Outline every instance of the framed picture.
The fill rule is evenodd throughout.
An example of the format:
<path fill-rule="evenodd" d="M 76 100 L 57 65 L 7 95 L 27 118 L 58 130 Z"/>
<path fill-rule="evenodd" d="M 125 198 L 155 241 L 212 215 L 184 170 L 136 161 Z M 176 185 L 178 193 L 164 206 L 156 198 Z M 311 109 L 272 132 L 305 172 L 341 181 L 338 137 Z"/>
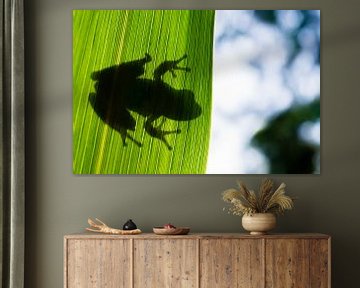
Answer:
<path fill-rule="evenodd" d="M 303 174 L 320 173 L 320 12 L 316 10 L 164 10 L 73 10 L 73 173 L 78 174 Z"/>

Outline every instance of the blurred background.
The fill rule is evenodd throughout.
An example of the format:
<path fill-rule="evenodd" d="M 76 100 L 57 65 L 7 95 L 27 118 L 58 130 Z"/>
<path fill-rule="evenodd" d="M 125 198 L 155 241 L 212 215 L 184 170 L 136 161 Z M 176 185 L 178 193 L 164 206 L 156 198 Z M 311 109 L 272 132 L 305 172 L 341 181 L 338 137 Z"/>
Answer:
<path fill-rule="evenodd" d="M 320 10 L 240 10 L 216 10 L 215 28 L 213 80 L 213 105 L 211 139 L 207 170 L 208 174 L 316 174 L 320 173 Z"/>

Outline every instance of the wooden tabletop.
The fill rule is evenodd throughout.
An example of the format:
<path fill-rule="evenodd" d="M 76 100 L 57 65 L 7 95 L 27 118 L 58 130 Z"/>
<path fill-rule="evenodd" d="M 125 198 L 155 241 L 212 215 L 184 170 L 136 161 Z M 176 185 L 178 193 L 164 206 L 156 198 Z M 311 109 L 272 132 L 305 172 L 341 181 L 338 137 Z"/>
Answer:
<path fill-rule="evenodd" d="M 190 233 L 187 235 L 157 235 L 153 233 L 144 233 L 136 235 L 115 235 L 96 233 L 85 232 L 83 233 L 78 233 L 66 235 L 63 237 L 66 239 L 131 239 L 167 239 L 171 238 L 178 239 L 202 239 L 206 238 L 207 239 L 211 238 L 234 239 L 250 238 L 259 239 L 272 239 L 270 238 L 279 239 L 328 239 L 331 237 L 329 235 L 317 233 L 285 233 L 287 234 L 274 233 L 263 235 L 252 235 L 245 233 Z"/>

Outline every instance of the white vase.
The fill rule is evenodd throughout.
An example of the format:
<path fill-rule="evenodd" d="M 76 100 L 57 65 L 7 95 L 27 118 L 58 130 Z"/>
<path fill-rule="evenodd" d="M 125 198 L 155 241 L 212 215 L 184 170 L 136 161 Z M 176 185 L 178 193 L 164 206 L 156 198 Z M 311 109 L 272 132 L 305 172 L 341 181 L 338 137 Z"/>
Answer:
<path fill-rule="evenodd" d="M 249 231 L 251 235 L 262 235 L 275 228 L 276 224 L 276 218 L 274 214 L 270 213 L 254 213 L 256 214 L 248 215 L 243 215 L 242 220 L 242 225 L 245 230 Z"/>

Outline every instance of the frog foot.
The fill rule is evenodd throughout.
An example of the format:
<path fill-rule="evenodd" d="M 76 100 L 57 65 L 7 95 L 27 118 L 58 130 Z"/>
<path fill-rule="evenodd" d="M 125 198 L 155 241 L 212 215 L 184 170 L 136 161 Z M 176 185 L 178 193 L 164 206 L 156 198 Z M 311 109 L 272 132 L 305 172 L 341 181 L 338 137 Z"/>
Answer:
<path fill-rule="evenodd" d="M 127 138 L 134 142 L 138 147 L 142 147 L 142 143 L 133 138 L 127 131 L 127 129 L 119 129 L 120 134 L 122 139 L 123 145 L 123 146 L 127 146 L 126 139 Z"/>
<path fill-rule="evenodd" d="M 186 72 L 190 72 L 192 70 L 188 67 L 181 67 L 177 65 L 182 61 L 187 58 L 187 55 L 185 53 L 182 57 L 176 60 L 170 61 L 165 61 L 160 64 L 155 70 L 154 72 L 154 76 L 155 80 L 161 80 L 161 78 L 165 73 L 170 72 L 171 74 L 174 78 L 176 77 L 175 70 L 181 70 Z"/>
<path fill-rule="evenodd" d="M 164 120 L 157 126 L 152 125 L 153 121 L 157 120 L 153 118 L 150 118 L 146 120 L 145 125 L 145 131 L 151 136 L 158 139 L 164 143 L 167 146 L 168 150 L 172 150 L 173 149 L 170 145 L 165 137 L 166 135 L 173 134 L 177 134 L 181 133 L 181 130 L 179 129 L 174 130 L 170 131 L 165 131 L 160 128 L 163 124 Z"/>
<path fill-rule="evenodd" d="M 143 59 L 144 63 L 145 61 L 146 63 L 151 61 L 152 59 L 153 58 L 149 55 L 151 54 L 145 53 L 145 57 Z"/>

